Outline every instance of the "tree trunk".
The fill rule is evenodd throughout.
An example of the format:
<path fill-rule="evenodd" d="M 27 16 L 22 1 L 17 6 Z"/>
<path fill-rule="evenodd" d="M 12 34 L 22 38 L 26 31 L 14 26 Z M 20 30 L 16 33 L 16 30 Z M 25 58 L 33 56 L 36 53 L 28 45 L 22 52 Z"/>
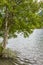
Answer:
<path fill-rule="evenodd" d="M 1 56 L 3 56 L 3 51 L 5 49 L 8 42 L 8 30 L 9 32 L 8 27 L 8 10 L 6 6 L 5 15 L 5 21 L 3 21 L 4 23 L 4 34 L 2 46 L 3 49 L 2 48 Z"/>
<path fill-rule="evenodd" d="M 4 56 L 3 55 L 3 50 L 5 49 L 8 42 L 8 33 L 7 26 L 7 22 L 6 20 L 5 27 L 4 34 L 2 46 L 0 54 L 0 57 Z"/>
<path fill-rule="evenodd" d="M 5 27 L 4 31 L 4 35 L 3 44 L 3 48 L 5 48 L 7 43 L 8 43 L 8 10 L 6 5 L 5 17 L 5 22 L 4 26 L 5 24 L 4 28 Z"/>
<path fill-rule="evenodd" d="M 7 26 L 7 22 L 6 20 L 5 27 L 4 35 L 3 44 L 3 48 L 5 48 L 7 43 L 8 43 L 8 33 Z"/>

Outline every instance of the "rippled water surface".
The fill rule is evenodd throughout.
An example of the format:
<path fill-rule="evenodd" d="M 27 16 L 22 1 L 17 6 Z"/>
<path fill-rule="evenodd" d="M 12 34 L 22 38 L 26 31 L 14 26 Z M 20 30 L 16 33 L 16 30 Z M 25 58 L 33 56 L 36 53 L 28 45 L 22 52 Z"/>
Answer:
<path fill-rule="evenodd" d="M 20 34 L 19 36 L 18 34 L 18 38 L 13 39 L 13 38 L 8 41 L 9 43 L 7 47 L 8 47 L 14 50 L 15 51 L 19 52 L 18 55 L 18 57 L 17 58 L 20 63 L 20 65 L 43 65 L 43 29 L 38 30 L 40 29 L 36 30 L 34 30 L 34 32 L 28 37 L 30 38 L 26 38 L 26 39 L 22 37 L 24 36 Z M 17 62 L 15 65 L 19 65 Z"/>

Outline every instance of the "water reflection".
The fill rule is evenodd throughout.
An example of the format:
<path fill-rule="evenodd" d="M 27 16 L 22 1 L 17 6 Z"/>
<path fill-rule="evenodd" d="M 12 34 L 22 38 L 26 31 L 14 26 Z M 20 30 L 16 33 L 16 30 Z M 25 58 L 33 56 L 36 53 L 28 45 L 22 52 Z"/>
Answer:
<path fill-rule="evenodd" d="M 34 30 L 34 32 L 29 36 L 30 37 L 25 39 L 25 38 L 22 37 L 24 36 L 18 35 L 18 38 L 12 39 L 14 38 L 10 39 L 9 39 L 8 43 L 9 41 L 9 43 L 7 47 L 8 47 L 14 50 L 15 52 L 15 49 L 18 53 L 19 51 L 19 53 L 16 59 L 18 60 L 15 61 L 15 65 L 43 65 L 43 29 L 37 29 L 39 30 Z"/>

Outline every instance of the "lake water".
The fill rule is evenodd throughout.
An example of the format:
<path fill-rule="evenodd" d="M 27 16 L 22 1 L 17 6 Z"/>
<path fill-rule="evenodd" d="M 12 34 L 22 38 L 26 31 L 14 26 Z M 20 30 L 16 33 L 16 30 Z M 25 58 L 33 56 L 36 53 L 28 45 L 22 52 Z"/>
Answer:
<path fill-rule="evenodd" d="M 15 38 L 9 39 L 8 43 L 10 43 L 6 46 L 8 47 L 12 49 L 13 49 L 13 50 L 18 52 L 18 57 L 19 59 L 18 60 L 20 63 L 21 64 L 15 63 L 15 65 L 43 65 L 43 29 L 36 29 L 38 30 L 34 30 L 34 32 L 27 38 L 23 38 L 23 35 L 21 34 L 18 35 L 18 38 L 13 39 Z"/>

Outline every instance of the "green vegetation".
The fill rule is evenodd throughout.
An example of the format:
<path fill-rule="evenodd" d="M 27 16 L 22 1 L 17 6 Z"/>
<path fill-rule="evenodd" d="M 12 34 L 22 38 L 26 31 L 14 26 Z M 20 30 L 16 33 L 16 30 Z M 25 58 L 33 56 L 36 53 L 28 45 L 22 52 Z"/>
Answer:
<path fill-rule="evenodd" d="M 22 32 L 23 33 L 25 37 L 29 35 L 35 28 L 42 28 L 43 26 L 43 17 L 38 14 L 38 13 L 40 10 L 41 9 L 42 11 L 43 7 L 43 2 L 37 2 L 37 0 L 33 1 L 34 0 L 0 0 L 0 36 L 4 37 L 3 38 L 3 42 L 2 47 L 5 48 L 7 43 L 8 38 L 13 37 L 17 37 L 17 34 L 16 36 L 15 32 L 20 33 Z"/>
<path fill-rule="evenodd" d="M 2 54 L 3 48 L 0 42 L 0 57 Z"/>

